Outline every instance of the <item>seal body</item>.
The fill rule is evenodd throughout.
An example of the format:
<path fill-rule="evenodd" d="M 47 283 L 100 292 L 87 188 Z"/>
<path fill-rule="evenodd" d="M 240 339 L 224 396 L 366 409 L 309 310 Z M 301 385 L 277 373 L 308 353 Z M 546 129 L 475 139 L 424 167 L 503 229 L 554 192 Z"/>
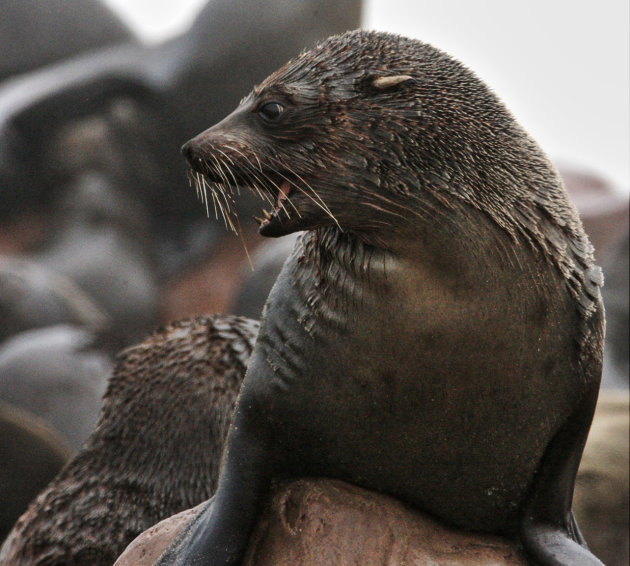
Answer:
<path fill-rule="evenodd" d="M 470 249 L 464 240 L 473 234 L 486 243 L 478 250 L 474 267 L 454 278 L 429 261 L 418 266 L 415 259 L 436 246 L 423 241 L 411 244 L 409 254 L 375 248 L 333 229 L 306 235 L 283 270 L 267 304 L 267 320 L 249 372 L 265 370 L 268 379 L 254 381 L 244 392 L 273 410 L 272 437 L 279 438 L 292 473 L 336 477 L 394 495 L 463 528 L 499 532 L 514 530 L 517 514 L 545 447 L 569 415 L 578 395 L 567 360 L 573 345 L 572 340 L 556 331 L 558 322 L 564 327 L 577 324 L 578 314 L 570 311 L 570 300 L 555 281 L 537 283 L 536 271 L 494 273 L 491 248 L 500 249 L 506 242 L 479 213 L 475 223 L 447 241 L 453 247 L 430 250 L 453 265 L 465 265 Z M 542 355 L 521 358 L 518 354 L 533 332 Z M 550 303 L 564 306 L 557 317 L 547 316 Z M 439 226 L 431 232 L 441 242 Z M 537 287 L 537 293 L 526 293 L 529 287 Z M 323 255 L 334 249 L 331 259 Z"/>
<path fill-rule="evenodd" d="M 282 271 L 267 301 L 258 339 L 239 400 L 217 494 L 212 505 L 159 564 L 236 565 L 240 561 L 257 514 L 273 479 L 289 476 L 326 475 L 390 494 L 460 527 L 519 537 L 528 553 L 542 565 L 593 565 L 601 563 L 586 549 L 570 512 L 574 478 L 596 401 L 601 369 L 602 316 L 599 293 L 600 274 L 593 264 L 592 249 L 556 172 L 544 155 L 487 87 L 462 65 L 427 44 L 383 33 L 354 32 L 330 39 L 291 62 L 258 86 L 233 114 L 183 147 L 203 190 L 210 188 L 217 203 L 228 202 L 230 184 L 248 184 L 274 206 L 260 221 L 260 234 L 274 237 L 306 229 Z"/>
<path fill-rule="evenodd" d="M 78 54 L 111 45 L 132 40 L 133 36 L 132 32 L 108 6 L 98 0 L 54 0 L 45 4 L 34 0 L 18 2 L 2 2 L 3 17 L 0 23 L 0 80 L 4 81 L 8 78 Z M 29 38 L 28 42 L 23 41 L 25 37 Z"/>
<path fill-rule="evenodd" d="M 0 256 L 0 313 L 3 323 L 0 333 L 0 342 L 5 340 L 18 333 L 32 329 L 64 323 L 80 325 L 95 330 L 100 330 L 106 327 L 108 323 L 107 318 L 88 296 L 72 281 L 32 261 L 9 256 Z"/>

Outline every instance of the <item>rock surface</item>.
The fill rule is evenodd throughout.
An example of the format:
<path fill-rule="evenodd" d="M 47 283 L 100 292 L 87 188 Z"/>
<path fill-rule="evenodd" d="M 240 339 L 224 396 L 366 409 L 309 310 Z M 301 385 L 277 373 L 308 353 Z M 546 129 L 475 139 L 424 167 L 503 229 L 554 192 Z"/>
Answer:
<path fill-rule="evenodd" d="M 467 533 L 447 527 L 426 515 L 411 509 L 391 497 L 367 491 L 339 481 L 319 479 L 302 479 L 280 486 L 259 523 L 253 536 L 244 566 L 408 566 L 412 565 L 451 566 L 529 566 L 513 543 L 495 536 Z M 199 507 L 166 520 L 139 536 L 116 561 L 115 566 L 152 566 L 166 542 L 175 539 Z"/>
<path fill-rule="evenodd" d="M 171 543 L 188 524 L 205 503 L 202 504 L 174 515 L 163 520 L 147 530 L 130 543 L 121 556 L 119 557 L 114 566 L 149 566 L 155 564 L 161 555 Z"/>

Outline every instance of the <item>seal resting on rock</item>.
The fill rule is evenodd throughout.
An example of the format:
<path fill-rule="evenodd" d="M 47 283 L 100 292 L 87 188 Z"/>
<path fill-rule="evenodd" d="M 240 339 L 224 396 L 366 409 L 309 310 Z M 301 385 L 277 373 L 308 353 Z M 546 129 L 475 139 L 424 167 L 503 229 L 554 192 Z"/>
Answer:
<path fill-rule="evenodd" d="M 136 536 L 162 519 L 206 500 L 215 491 L 220 458 L 235 402 L 259 323 L 240 317 L 216 315 L 177 322 L 159 330 L 143 342 L 122 352 L 110 381 L 97 427 L 82 450 L 41 494 L 16 524 L 0 551 L 0 566 L 66 566 L 74 564 L 85 566 L 111 566 L 123 550 Z"/>
<path fill-rule="evenodd" d="M 202 193 L 226 213 L 236 185 L 247 185 L 272 204 L 260 222 L 260 234 L 273 237 L 306 230 L 282 270 L 266 303 L 263 321 L 238 402 L 213 503 L 161 560 L 160 565 L 236 565 L 241 563 L 251 532 L 275 479 L 323 475 L 394 496 L 457 527 L 506 535 L 520 541 L 529 557 L 540 565 L 593 566 L 602 563 L 587 550 L 570 510 L 574 481 L 596 402 L 601 371 L 603 316 L 600 297 L 601 273 L 593 263 L 592 248 L 554 167 L 493 93 L 466 67 L 428 44 L 385 33 L 358 31 L 331 38 L 294 59 L 256 87 L 233 113 L 186 144 L 183 149 Z"/>

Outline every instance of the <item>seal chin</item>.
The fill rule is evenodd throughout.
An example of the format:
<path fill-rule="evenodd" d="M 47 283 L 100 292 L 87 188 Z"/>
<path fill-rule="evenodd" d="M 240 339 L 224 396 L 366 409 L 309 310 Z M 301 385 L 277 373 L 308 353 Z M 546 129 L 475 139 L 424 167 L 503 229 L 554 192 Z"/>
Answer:
<path fill-rule="evenodd" d="M 296 232 L 305 230 L 307 228 L 302 225 L 301 219 L 286 218 L 282 218 L 275 216 L 270 219 L 262 222 L 259 227 L 259 234 L 265 237 L 272 237 L 274 238 L 284 236 Z"/>
<path fill-rule="evenodd" d="M 309 215 L 303 208 L 303 203 L 300 194 L 293 187 L 290 181 L 286 179 L 274 184 L 276 190 L 274 207 L 272 211 L 263 210 L 263 218 L 256 218 L 259 224 L 259 232 L 262 236 L 269 237 L 280 237 L 297 231 L 301 231 L 311 227 L 311 223 L 306 222 L 305 215 Z"/>

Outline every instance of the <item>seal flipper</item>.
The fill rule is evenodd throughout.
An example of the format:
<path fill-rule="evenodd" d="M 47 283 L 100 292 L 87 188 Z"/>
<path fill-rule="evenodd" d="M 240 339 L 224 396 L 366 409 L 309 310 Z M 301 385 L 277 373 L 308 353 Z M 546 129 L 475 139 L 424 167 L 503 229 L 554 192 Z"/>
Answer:
<path fill-rule="evenodd" d="M 197 527 L 198 523 L 202 520 L 205 515 L 210 512 L 209 509 L 212 505 L 214 500 L 214 495 L 200 508 L 190 522 L 172 542 L 162 554 L 159 559 L 158 565 L 177 564 L 177 557 L 182 548 L 183 548 L 188 544 L 190 544 L 191 533 L 193 533 Z"/>
<path fill-rule="evenodd" d="M 249 542 L 250 535 L 270 486 L 272 477 L 271 468 L 268 464 L 271 460 L 267 445 L 253 429 L 243 423 L 242 412 L 238 411 L 235 418 L 224 454 L 225 459 L 217 491 L 212 498 L 194 518 L 191 523 L 161 556 L 155 566 L 236 566 L 241 563 Z"/>
<path fill-rule="evenodd" d="M 584 394 L 584 399 L 577 409 L 567 420 L 546 449 L 524 505 L 520 528 L 521 539 L 526 552 L 542 566 L 605 566 L 589 550 L 576 522 L 571 509 L 575 479 L 597 401 L 597 387 L 593 386 Z"/>

